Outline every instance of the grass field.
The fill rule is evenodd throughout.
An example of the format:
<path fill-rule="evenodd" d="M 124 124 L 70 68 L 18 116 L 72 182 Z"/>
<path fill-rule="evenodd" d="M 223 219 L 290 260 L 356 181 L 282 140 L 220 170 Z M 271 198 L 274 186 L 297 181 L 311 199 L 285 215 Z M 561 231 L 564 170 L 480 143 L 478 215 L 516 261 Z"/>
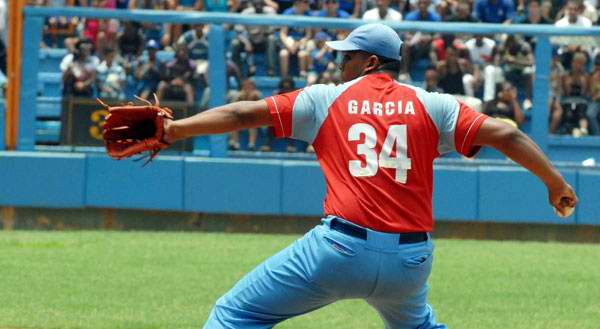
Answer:
<path fill-rule="evenodd" d="M 262 260 L 293 241 L 297 236 L 281 235 L 120 232 L 63 232 L 16 231 L 0 233 L 0 328 L 199 328 L 207 316 L 213 302 L 243 275 Z M 600 245 L 479 241 L 437 240 L 430 297 L 439 320 L 456 329 L 579 328 L 600 329 Z M 361 301 L 352 300 L 340 302 L 313 313 L 284 322 L 278 328 L 382 328 L 383 324 L 374 311 Z"/>

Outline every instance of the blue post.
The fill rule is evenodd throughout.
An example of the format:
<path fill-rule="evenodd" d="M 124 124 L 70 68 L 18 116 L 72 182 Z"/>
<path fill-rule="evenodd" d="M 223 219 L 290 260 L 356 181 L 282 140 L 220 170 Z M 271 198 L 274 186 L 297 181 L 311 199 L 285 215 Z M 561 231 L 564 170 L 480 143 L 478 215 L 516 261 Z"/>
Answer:
<path fill-rule="evenodd" d="M 209 61 L 208 84 L 210 89 L 209 108 L 213 108 L 224 104 L 226 99 L 227 85 L 226 61 L 225 52 L 226 54 L 225 44 L 226 34 L 224 28 L 220 25 L 211 24 L 208 37 L 209 46 Z M 220 135 L 213 135 L 209 136 L 210 144 L 210 157 L 227 157 L 227 135 L 222 134 Z M 195 146 L 198 145 L 196 139 Z"/>
<path fill-rule="evenodd" d="M 536 66 L 533 84 L 533 96 L 532 121 L 531 137 L 540 147 L 545 152 L 547 151 L 548 143 L 548 115 L 550 80 L 549 82 L 551 62 L 551 45 L 548 36 L 538 36 L 535 51 L 535 60 Z"/>
<path fill-rule="evenodd" d="M 16 150 L 33 150 L 35 143 L 35 133 L 36 105 L 39 59 L 39 46 L 41 42 L 44 17 L 32 16 L 25 14 L 23 26 L 22 45 L 21 84 L 19 94 L 19 120 Z"/>

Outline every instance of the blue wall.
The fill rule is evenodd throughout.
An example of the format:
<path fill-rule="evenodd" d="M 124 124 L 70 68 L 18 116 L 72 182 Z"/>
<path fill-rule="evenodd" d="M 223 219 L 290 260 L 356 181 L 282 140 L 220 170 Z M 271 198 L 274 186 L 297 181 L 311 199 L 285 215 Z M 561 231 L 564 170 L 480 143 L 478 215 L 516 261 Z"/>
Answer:
<path fill-rule="evenodd" d="M 23 152 L 0 151 L 0 206 L 77 208 L 92 207 L 134 209 L 157 209 L 192 212 L 318 216 L 322 214 L 322 201 L 325 191 L 323 178 L 317 162 L 311 161 L 227 159 L 169 156 L 161 156 L 149 165 L 141 168 L 141 163 L 128 160 L 115 161 L 102 154 Z M 485 161 L 463 162 L 442 159 L 435 165 L 434 218 L 441 220 L 580 224 L 600 225 L 600 202 L 597 202 L 600 183 L 600 168 L 565 167 L 560 170 L 580 196 L 581 204 L 573 216 L 565 220 L 557 218 L 548 204 L 545 188 L 534 176 L 517 166 L 506 163 L 502 166 L 492 165 Z"/>

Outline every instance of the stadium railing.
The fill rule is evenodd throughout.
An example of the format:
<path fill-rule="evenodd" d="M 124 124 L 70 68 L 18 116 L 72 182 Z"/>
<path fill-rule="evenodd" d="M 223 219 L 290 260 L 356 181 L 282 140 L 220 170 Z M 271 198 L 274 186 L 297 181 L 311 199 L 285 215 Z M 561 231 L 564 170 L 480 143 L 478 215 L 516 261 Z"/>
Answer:
<path fill-rule="evenodd" d="M 21 71 L 24 83 L 20 91 L 20 107 L 26 110 L 20 111 L 20 123 L 17 144 L 17 150 L 33 150 L 35 145 L 36 117 L 36 88 L 30 88 L 38 83 L 30 79 L 37 79 L 39 70 L 39 46 L 42 36 L 42 30 L 45 18 L 55 16 L 78 17 L 159 23 L 196 24 L 211 24 L 209 37 L 209 71 L 211 91 L 209 106 L 214 107 L 224 103 L 226 94 L 226 67 L 225 56 L 226 52 L 224 24 L 287 26 L 310 28 L 352 29 L 365 23 L 361 20 L 331 18 L 247 15 L 220 13 L 159 11 L 161 10 L 138 10 L 128 11 L 65 7 L 60 8 L 26 7 L 24 11 L 23 53 L 23 64 Z M 550 84 L 551 43 L 550 38 L 554 36 L 600 37 L 600 27 L 586 28 L 560 28 L 544 25 L 513 25 L 493 24 L 409 22 L 385 22 L 397 31 L 417 31 L 437 33 L 501 34 L 519 34 L 536 37 L 535 59 L 536 69 L 534 78 L 533 105 L 530 136 L 546 151 L 551 146 L 567 149 L 573 146 L 582 146 L 586 150 L 593 148 L 600 148 L 600 138 L 589 137 L 578 139 L 548 135 L 548 103 Z M 227 156 L 226 136 L 210 136 L 210 155 L 214 157 Z M 194 146 L 199 144 L 197 139 Z"/>

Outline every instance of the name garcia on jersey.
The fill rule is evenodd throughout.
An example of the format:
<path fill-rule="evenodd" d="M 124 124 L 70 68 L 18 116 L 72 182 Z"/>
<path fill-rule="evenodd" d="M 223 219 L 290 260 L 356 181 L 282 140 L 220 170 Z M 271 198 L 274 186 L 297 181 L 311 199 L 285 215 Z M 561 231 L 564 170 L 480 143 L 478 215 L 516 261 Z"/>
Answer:
<path fill-rule="evenodd" d="M 347 109 L 349 114 L 373 115 L 382 117 L 383 116 L 390 116 L 400 114 L 411 115 L 415 115 L 415 111 L 413 101 L 405 101 L 407 102 L 399 101 L 395 102 L 389 101 L 384 103 L 376 102 L 372 102 L 368 100 L 364 100 L 360 102 L 356 100 L 349 100 Z"/>

